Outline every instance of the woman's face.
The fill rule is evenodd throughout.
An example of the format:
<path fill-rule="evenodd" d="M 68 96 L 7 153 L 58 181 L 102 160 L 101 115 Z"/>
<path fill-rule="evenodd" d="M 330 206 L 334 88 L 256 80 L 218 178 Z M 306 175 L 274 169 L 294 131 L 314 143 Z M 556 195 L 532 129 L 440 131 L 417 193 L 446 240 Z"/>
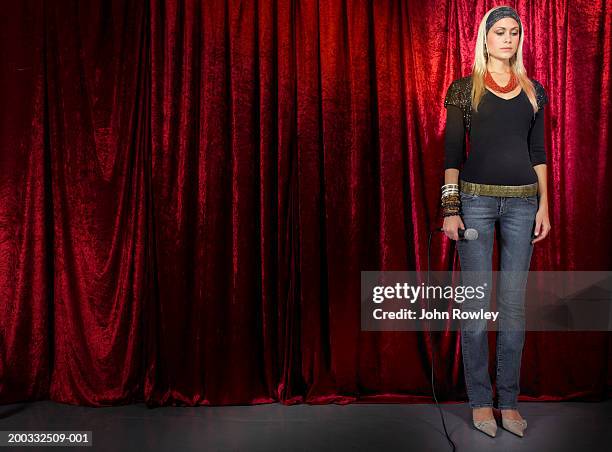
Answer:
<path fill-rule="evenodd" d="M 506 60 L 513 56 L 517 51 L 519 40 L 519 23 L 514 19 L 509 17 L 505 17 L 494 23 L 487 35 L 487 42 L 486 42 L 488 51 L 491 56 L 502 60 Z"/>

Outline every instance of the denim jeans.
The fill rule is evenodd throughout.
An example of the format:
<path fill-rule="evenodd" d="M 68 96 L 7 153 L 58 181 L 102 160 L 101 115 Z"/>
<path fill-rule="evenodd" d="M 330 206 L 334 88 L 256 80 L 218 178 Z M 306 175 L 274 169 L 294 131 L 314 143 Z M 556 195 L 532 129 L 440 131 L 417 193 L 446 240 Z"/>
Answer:
<path fill-rule="evenodd" d="M 465 228 L 475 228 L 479 234 L 477 240 L 457 242 L 461 270 L 464 284 L 488 282 L 484 298 L 462 303 L 462 310 L 489 310 L 492 278 L 492 255 L 495 230 L 495 222 L 499 223 L 500 262 L 497 285 L 497 309 L 499 313 L 497 339 L 497 373 L 496 378 L 499 409 L 516 409 L 518 401 L 521 359 L 524 342 L 524 292 L 533 249 L 531 242 L 535 224 L 535 216 L 538 209 L 538 195 L 523 197 L 499 197 L 461 193 L 462 209 L 462 218 Z M 488 368 L 488 332 L 486 319 L 461 320 L 461 340 L 466 386 L 471 408 L 493 406 L 492 391 Z"/>

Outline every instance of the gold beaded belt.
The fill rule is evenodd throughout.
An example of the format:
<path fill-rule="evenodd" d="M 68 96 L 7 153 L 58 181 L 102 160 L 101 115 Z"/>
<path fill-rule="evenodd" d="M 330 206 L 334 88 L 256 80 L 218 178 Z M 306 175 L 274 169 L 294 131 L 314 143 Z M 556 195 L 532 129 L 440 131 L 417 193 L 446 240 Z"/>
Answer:
<path fill-rule="evenodd" d="M 460 180 L 460 191 L 468 194 L 503 197 L 524 197 L 536 195 L 538 191 L 538 182 L 526 185 L 516 185 L 512 186 L 508 185 L 494 185 L 473 183 Z"/>

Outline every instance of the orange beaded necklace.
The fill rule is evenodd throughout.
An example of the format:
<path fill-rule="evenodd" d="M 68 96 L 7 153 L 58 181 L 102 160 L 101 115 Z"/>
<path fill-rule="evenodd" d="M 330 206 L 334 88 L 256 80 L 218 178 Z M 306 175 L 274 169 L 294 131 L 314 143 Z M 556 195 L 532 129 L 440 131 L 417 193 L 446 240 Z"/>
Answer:
<path fill-rule="evenodd" d="M 485 82 L 486 86 L 487 86 L 495 91 L 502 93 L 508 93 L 513 91 L 518 85 L 518 80 L 514 72 L 512 70 L 510 79 L 507 85 L 503 86 L 503 87 L 497 84 L 488 70 L 487 69 L 485 76 Z"/>

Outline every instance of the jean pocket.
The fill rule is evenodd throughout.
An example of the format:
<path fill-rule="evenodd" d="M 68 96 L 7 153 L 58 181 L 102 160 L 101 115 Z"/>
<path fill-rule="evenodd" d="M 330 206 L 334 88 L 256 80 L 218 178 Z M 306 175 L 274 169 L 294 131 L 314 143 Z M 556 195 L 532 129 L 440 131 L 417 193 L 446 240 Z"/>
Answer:
<path fill-rule="evenodd" d="M 477 199 L 481 196 L 477 194 L 475 194 L 460 192 L 460 197 L 461 201 L 471 200 L 473 199 Z"/>
<path fill-rule="evenodd" d="M 521 197 L 522 200 L 530 205 L 535 206 L 539 205 L 538 204 L 538 196 L 536 195 L 531 196 Z"/>

